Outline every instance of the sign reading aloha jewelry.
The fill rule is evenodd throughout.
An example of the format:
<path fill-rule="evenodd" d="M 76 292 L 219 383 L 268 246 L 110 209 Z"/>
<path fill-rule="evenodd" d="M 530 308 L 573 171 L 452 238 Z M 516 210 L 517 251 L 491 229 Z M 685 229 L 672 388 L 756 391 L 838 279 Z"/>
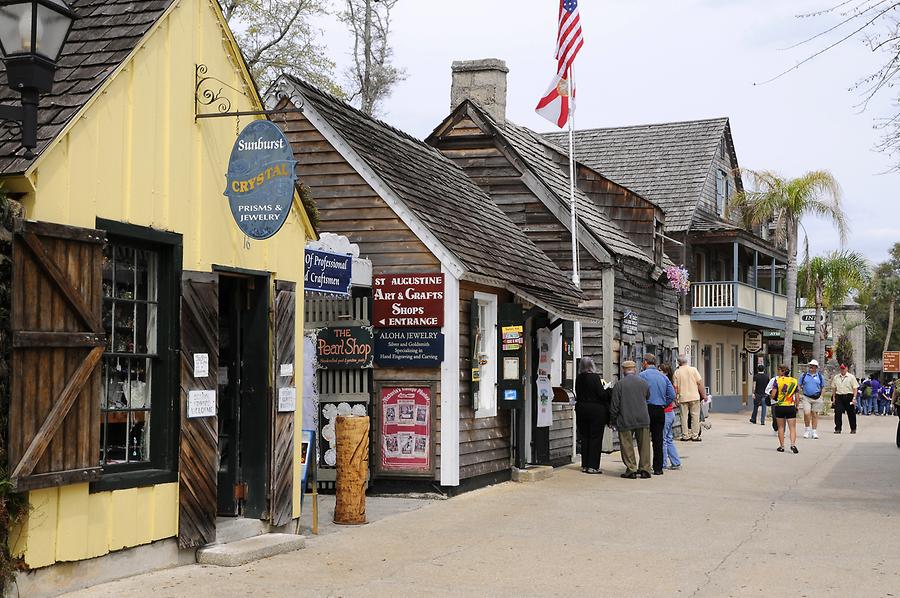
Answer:
<path fill-rule="evenodd" d="M 266 239 L 276 234 L 285 222 L 290 212 L 295 190 L 295 162 L 290 144 L 278 126 L 267 120 L 257 120 L 246 126 L 237 137 L 230 156 L 225 194 L 229 199 L 232 214 L 237 225 L 248 237 L 259 240 Z"/>

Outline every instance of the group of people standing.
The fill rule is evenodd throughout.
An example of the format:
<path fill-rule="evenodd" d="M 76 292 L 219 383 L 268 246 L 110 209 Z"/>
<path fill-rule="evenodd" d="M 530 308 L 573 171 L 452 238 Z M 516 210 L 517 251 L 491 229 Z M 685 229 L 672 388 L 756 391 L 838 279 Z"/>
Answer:
<path fill-rule="evenodd" d="M 673 372 L 668 364 L 658 365 L 655 354 L 645 354 L 642 360 L 642 369 L 638 374 L 636 361 L 622 362 L 623 377 L 614 386 L 601 379 L 595 370 L 594 362 L 589 358 L 581 358 L 575 383 L 576 403 L 576 423 L 582 444 L 582 471 L 589 474 L 601 474 L 600 464 L 604 431 L 609 424 L 618 432 L 622 459 L 626 470 L 620 477 L 632 479 L 663 475 L 665 469 L 678 470 L 682 464 L 674 441 L 675 409 L 679 408 L 682 427 L 681 441 L 701 442 L 701 423 L 705 415 L 703 405 L 708 399 L 699 372 L 687 363 L 686 358 L 679 358 L 679 368 Z"/>
<path fill-rule="evenodd" d="M 788 367 L 783 365 L 778 367 L 778 376 L 770 379 L 766 376 L 764 366 L 760 366 L 754 378 L 754 406 L 750 422 L 756 424 L 760 413 L 759 424 L 765 425 L 766 405 L 772 405 L 772 424 L 779 439 L 779 451 L 784 453 L 785 427 L 789 432 L 792 452 L 797 453 L 796 440 L 796 418 L 802 410 L 805 428 L 803 438 L 818 439 L 818 418 L 824 411 L 825 380 L 819 369 L 818 360 L 810 360 L 806 371 L 798 378 L 792 377 Z M 891 407 L 900 418 L 900 385 L 896 380 L 890 385 L 881 385 L 877 376 L 872 376 L 860 384 L 855 376 L 849 372 L 846 364 L 840 364 L 838 373 L 831 379 L 832 399 L 831 405 L 834 410 L 834 434 L 841 434 L 843 430 L 843 420 L 846 413 L 851 435 L 857 433 L 857 414 L 869 415 L 874 412 L 875 405 L 881 408 L 880 413 L 889 414 Z M 900 422 L 898 422 L 897 445 L 900 449 Z M 873 396 L 879 399 L 879 404 L 870 400 Z"/>

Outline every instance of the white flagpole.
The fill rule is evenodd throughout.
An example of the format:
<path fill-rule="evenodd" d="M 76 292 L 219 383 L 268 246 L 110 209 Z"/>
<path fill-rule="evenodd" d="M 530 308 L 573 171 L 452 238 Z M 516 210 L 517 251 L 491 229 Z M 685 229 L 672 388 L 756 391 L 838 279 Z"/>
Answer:
<path fill-rule="evenodd" d="M 576 287 L 580 288 L 579 260 L 577 234 L 577 212 L 575 194 L 575 171 L 574 138 L 574 119 L 573 74 L 571 64 L 568 69 L 567 80 L 569 104 L 568 124 L 569 134 L 570 201 L 572 252 L 572 281 Z M 582 357 L 582 344 L 581 325 L 580 321 L 574 321 L 574 357 L 576 361 Z"/>

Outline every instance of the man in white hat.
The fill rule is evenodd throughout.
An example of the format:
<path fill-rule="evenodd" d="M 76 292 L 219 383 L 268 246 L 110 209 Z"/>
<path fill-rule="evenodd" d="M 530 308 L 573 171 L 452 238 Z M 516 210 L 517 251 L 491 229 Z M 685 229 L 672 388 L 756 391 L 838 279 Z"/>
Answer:
<path fill-rule="evenodd" d="M 799 405 L 803 413 L 805 427 L 804 438 L 818 439 L 817 429 L 818 417 L 822 412 L 824 407 L 824 402 L 822 395 L 824 388 L 824 379 L 819 370 L 818 360 L 812 359 L 808 365 L 808 371 L 801 375 L 798 382 L 801 397 Z"/>

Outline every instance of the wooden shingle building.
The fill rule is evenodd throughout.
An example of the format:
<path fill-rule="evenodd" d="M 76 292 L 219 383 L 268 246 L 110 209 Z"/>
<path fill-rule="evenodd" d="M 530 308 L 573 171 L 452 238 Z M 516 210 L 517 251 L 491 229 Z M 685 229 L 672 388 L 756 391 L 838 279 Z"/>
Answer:
<path fill-rule="evenodd" d="M 593 357 L 607 379 L 619 375 L 619 364 L 649 351 L 669 362 L 677 349 L 677 307 L 675 294 L 667 287 L 663 269 L 668 263 L 663 246 L 664 211 L 655 203 L 579 159 L 576 175 L 579 256 L 581 285 L 596 322 L 583 325 L 583 355 Z M 560 147 L 506 118 L 506 67 L 502 61 L 492 59 L 454 63 L 450 114 L 426 140 L 457 163 L 537 246 L 570 276 L 572 265 L 569 200 L 569 168 L 567 155 Z"/>
<path fill-rule="evenodd" d="M 583 295 L 561 271 L 457 165 L 430 146 L 363 113 L 304 82 L 285 76 L 277 84 L 269 104 L 280 109 L 295 107 L 301 111 L 276 118 L 291 141 L 302 179 L 310 187 L 319 211 L 322 231 L 346 236 L 374 266 L 374 312 L 378 314 L 379 280 L 415 284 L 417 279 L 444 279 L 441 305 L 442 361 L 423 367 L 380 363 L 377 354 L 372 372 L 371 406 L 373 437 L 372 474 L 376 481 L 411 478 L 439 484 L 449 491 L 509 478 L 514 461 L 524 462 L 537 411 L 534 381 L 538 355 L 536 336 L 540 328 L 551 334 L 555 369 L 551 380 L 557 387 L 571 381 L 574 362 L 563 351 L 565 321 L 591 318 L 591 312 L 580 307 Z M 394 467 L 395 440 L 386 430 L 395 414 L 390 399 L 397 392 L 430 397 L 434 430 L 420 445 L 434 458 L 428 466 L 412 470 Z M 554 456 L 569 463 L 573 454 L 572 408 L 567 405 L 553 406 Z M 376 340 L 401 333 L 376 315 L 367 322 L 375 327 Z"/>

